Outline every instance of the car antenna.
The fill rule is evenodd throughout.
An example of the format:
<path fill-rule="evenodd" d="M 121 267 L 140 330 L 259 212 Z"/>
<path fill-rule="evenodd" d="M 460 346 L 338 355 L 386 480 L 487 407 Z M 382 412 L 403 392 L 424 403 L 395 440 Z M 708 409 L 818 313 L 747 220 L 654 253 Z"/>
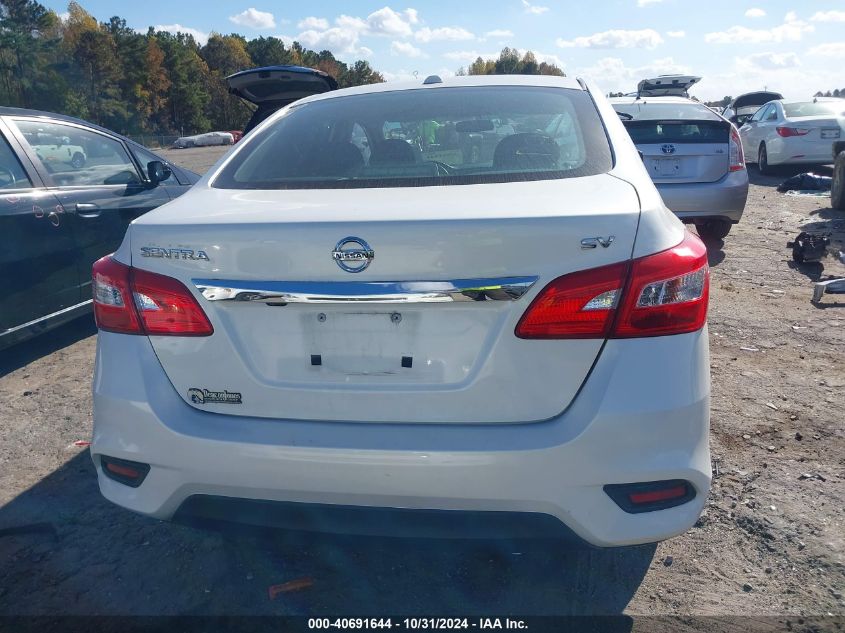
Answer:
<path fill-rule="evenodd" d="M 430 75 L 424 80 L 423 85 L 435 84 L 439 83 L 443 83 L 443 81 L 440 76 L 436 75 Z"/>

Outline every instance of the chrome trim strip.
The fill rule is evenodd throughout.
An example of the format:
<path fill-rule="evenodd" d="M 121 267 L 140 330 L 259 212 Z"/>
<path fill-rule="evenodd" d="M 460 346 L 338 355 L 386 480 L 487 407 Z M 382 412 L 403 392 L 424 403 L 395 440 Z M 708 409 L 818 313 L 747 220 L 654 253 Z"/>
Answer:
<path fill-rule="evenodd" d="M 409 303 L 441 303 L 461 301 L 515 301 L 525 294 L 538 280 L 538 276 L 437 281 L 335 282 L 304 282 L 192 279 L 193 283 L 207 301 L 233 301 L 262 302 L 270 304 L 303 303 L 321 304 L 364 303 L 390 304 Z"/>
<path fill-rule="evenodd" d="M 19 325 L 7 329 L 0 334 L 0 336 L 10 335 L 19 331 L 69 313 L 87 306 L 93 304 L 93 300 L 89 299 L 80 303 L 60 310 Z"/>

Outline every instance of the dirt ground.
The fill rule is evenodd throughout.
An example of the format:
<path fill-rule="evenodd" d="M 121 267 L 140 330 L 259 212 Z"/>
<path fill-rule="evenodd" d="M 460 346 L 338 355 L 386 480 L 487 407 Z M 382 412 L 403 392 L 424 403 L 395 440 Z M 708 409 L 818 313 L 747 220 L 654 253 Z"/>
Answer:
<path fill-rule="evenodd" d="M 698 524 L 685 535 L 657 545 L 615 550 L 575 550 L 557 545 L 422 540 L 313 538 L 281 533 L 257 536 L 200 531 L 139 517 L 101 499 L 87 450 L 73 445 L 91 433 L 90 383 L 96 338 L 90 319 L 83 319 L 41 338 L 0 353 L 0 570 L 0 614 L 428 614 L 557 614 L 806 615 L 845 614 L 845 484 L 845 303 L 840 295 L 826 295 L 821 306 L 811 305 L 812 280 L 845 273 L 845 267 L 831 258 L 818 265 L 793 265 L 785 243 L 802 229 L 834 230 L 835 245 L 845 250 L 845 213 L 831 210 L 828 198 L 793 198 L 774 191 L 783 177 L 763 178 L 752 168 L 752 185 L 745 216 L 723 243 L 709 244 L 712 278 L 710 328 L 712 363 L 712 445 L 715 479 L 706 509 Z M 170 151 L 170 159 L 202 173 L 220 156 L 217 148 Z M 269 600 L 268 586 L 304 577 L 314 580 L 311 587 Z"/>

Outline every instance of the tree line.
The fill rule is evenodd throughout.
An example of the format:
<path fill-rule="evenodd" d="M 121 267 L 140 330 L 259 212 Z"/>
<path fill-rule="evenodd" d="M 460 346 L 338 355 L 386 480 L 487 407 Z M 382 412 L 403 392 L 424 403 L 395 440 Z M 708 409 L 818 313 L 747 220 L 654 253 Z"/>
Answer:
<path fill-rule="evenodd" d="M 466 68 L 462 67 L 455 73 L 459 76 L 468 75 L 487 75 L 510 74 L 565 76 L 565 72 L 556 65 L 545 62 L 538 62 L 533 52 L 527 50 L 522 56 L 516 48 L 505 47 L 497 59 L 484 59 L 480 56 Z"/>
<path fill-rule="evenodd" d="M 288 45 L 276 37 L 259 37 L 250 41 L 238 34 L 222 35 L 213 32 L 203 46 L 191 34 L 157 31 L 151 26 L 145 34 L 128 27 L 125 20 L 116 16 L 101 24 L 77 2 L 69 3 L 67 16 L 63 18 L 34 0 L 0 0 L 0 104 L 63 113 L 85 119 L 124 134 L 191 134 L 214 130 L 242 129 L 252 110 L 229 92 L 224 78 L 234 72 L 257 66 L 291 64 L 317 68 L 330 74 L 344 87 L 385 81 L 382 75 L 363 60 L 347 64 L 336 59 L 330 51 L 311 51 L 294 42 Z"/>

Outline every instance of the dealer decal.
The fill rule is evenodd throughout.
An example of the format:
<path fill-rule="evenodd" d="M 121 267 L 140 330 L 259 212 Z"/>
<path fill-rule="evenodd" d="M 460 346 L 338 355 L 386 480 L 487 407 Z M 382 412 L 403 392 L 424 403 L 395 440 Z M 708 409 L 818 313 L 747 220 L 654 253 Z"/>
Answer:
<path fill-rule="evenodd" d="M 229 404 L 242 404 L 242 398 L 241 393 L 224 390 L 222 391 L 212 391 L 207 389 L 191 388 L 188 391 L 188 395 L 191 401 L 196 404 L 210 404 L 214 403 Z"/>

